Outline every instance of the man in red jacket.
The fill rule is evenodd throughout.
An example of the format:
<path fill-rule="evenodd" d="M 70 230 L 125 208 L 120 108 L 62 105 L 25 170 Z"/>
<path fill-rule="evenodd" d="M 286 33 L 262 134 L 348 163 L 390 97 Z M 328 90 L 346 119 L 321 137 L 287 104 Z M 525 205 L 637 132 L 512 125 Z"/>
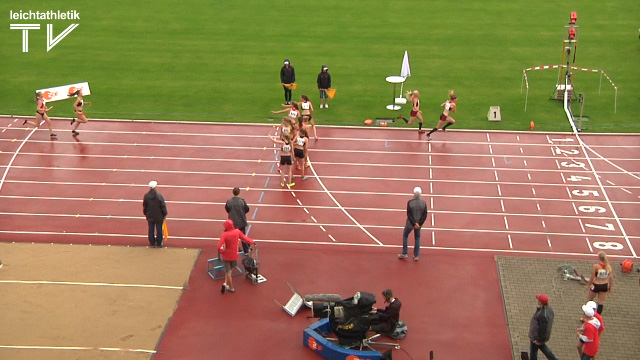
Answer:
<path fill-rule="evenodd" d="M 254 241 L 242 233 L 239 229 L 235 229 L 232 220 L 228 219 L 223 224 L 224 231 L 220 238 L 217 248 L 221 258 L 223 260 L 225 273 L 225 282 L 222 286 L 221 291 L 222 295 L 227 291 L 231 292 L 235 291 L 232 284 L 232 269 L 237 265 L 238 255 L 238 248 L 240 240 L 249 244 L 253 245 Z"/>

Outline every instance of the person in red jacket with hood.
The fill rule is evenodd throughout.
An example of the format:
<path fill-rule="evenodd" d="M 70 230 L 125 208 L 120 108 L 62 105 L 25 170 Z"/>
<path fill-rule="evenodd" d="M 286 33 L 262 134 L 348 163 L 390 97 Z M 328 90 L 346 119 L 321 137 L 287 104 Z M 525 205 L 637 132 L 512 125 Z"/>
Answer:
<path fill-rule="evenodd" d="M 225 282 L 222 286 L 221 291 L 223 294 L 227 291 L 231 292 L 235 291 L 232 284 L 232 269 L 237 265 L 238 255 L 238 249 L 240 240 L 246 243 L 253 245 L 254 241 L 242 233 L 239 229 L 235 229 L 232 220 L 227 219 L 223 224 L 224 231 L 220 238 L 217 248 L 224 265 L 225 275 Z"/>

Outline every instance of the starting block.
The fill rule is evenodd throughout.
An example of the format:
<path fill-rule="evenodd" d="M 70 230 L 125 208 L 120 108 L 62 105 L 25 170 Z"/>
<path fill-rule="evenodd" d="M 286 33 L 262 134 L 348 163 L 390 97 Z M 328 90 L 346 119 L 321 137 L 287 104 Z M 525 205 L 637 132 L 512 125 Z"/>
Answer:
<path fill-rule="evenodd" d="M 218 257 L 207 260 L 207 272 L 212 279 L 216 280 L 224 278 L 224 267 L 223 260 Z M 236 265 L 232 270 L 232 275 L 234 276 L 243 274 L 245 270 L 241 269 L 237 263 Z M 244 252 L 240 251 L 239 254 L 239 259 L 242 259 L 244 256 Z"/>

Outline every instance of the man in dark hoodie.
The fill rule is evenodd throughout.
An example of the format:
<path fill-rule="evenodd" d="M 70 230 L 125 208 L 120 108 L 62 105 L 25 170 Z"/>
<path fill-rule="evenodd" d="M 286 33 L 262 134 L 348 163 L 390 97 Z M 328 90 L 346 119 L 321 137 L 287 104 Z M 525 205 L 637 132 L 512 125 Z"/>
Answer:
<path fill-rule="evenodd" d="M 285 101 L 285 105 L 291 105 L 292 97 L 292 87 L 295 82 L 295 72 L 294 68 L 290 64 L 289 59 L 285 59 L 284 64 L 281 69 L 280 74 L 280 78 L 282 86 L 283 85 Z"/>
<path fill-rule="evenodd" d="M 538 349 L 550 360 L 558 360 L 546 343 L 549 341 L 553 324 L 554 314 L 553 309 L 548 305 L 549 297 L 545 294 L 538 294 L 536 297 L 538 304 L 536 311 L 532 317 L 530 324 L 529 337 L 531 341 L 530 352 L 530 360 L 538 360 Z"/>
<path fill-rule="evenodd" d="M 220 257 L 223 261 L 225 273 L 225 282 L 222 286 L 221 291 L 222 295 L 226 292 L 234 292 L 235 290 L 232 283 L 232 269 L 237 265 L 238 255 L 238 244 L 240 240 L 249 244 L 254 244 L 254 241 L 250 238 L 244 235 L 240 230 L 235 228 L 232 220 L 228 219 L 223 223 L 224 231 L 220 238 L 217 247 Z"/>
<path fill-rule="evenodd" d="M 143 202 L 143 214 L 145 215 L 148 222 L 148 236 L 151 247 L 163 247 L 163 234 L 162 227 L 167 214 L 167 210 L 165 201 L 162 195 L 156 191 L 157 182 L 152 180 L 149 184 L 150 190 L 144 195 Z"/>

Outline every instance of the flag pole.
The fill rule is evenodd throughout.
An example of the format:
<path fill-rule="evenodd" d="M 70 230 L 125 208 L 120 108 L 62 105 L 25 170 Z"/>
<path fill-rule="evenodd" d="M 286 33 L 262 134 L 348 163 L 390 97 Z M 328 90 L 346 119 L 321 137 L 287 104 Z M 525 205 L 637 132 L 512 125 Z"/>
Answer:
<path fill-rule="evenodd" d="M 401 71 L 401 76 L 406 80 L 407 77 L 411 76 L 411 74 L 408 55 L 408 51 L 405 51 L 402 64 Z M 404 80 L 401 85 L 401 88 L 400 97 L 403 97 L 403 92 Z M 395 98 L 394 101 L 395 103 Z"/>

